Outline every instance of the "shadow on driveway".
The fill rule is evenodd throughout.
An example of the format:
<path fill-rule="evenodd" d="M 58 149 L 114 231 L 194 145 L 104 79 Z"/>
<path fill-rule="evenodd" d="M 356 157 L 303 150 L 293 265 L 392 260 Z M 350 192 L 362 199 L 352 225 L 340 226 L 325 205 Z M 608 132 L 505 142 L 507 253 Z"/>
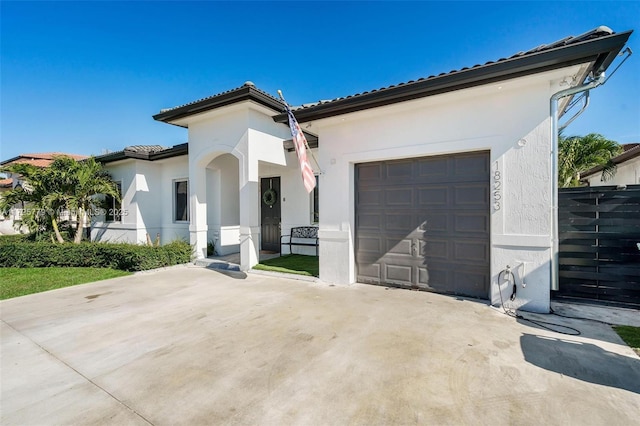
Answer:
<path fill-rule="evenodd" d="M 625 390 L 640 394 L 640 374 L 637 373 L 640 360 L 611 352 L 593 344 L 524 333 L 519 340 L 526 361 L 541 368 L 584 381 Z"/>

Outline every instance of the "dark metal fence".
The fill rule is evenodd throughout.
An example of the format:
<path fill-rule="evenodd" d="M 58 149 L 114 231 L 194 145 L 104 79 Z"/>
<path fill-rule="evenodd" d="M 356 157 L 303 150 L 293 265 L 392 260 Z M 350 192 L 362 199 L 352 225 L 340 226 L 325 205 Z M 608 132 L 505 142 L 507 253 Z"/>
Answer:
<path fill-rule="evenodd" d="M 559 189 L 559 282 L 560 290 L 554 293 L 554 298 L 565 298 L 607 302 L 640 309 L 640 227 L 640 185 L 629 185 L 625 190 L 609 186 Z"/>

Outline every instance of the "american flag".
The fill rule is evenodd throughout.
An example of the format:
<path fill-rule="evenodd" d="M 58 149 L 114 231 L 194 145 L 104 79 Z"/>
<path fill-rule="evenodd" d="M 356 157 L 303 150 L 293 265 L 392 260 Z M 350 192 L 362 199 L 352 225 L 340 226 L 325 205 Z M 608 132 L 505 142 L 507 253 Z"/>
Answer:
<path fill-rule="evenodd" d="M 300 165 L 302 174 L 303 184 L 308 193 L 312 192 L 316 185 L 316 180 L 312 169 L 308 160 L 306 150 L 307 142 L 303 132 L 300 127 L 296 119 L 288 105 L 284 104 L 287 111 L 289 123 L 293 141 Z"/>

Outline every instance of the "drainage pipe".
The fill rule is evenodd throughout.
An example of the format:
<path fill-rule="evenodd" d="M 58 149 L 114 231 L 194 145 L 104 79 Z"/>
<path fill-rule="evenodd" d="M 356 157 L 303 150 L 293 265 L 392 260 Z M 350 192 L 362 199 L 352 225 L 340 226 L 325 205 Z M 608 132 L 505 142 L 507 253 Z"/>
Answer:
<path fill-rule="evenodd" d="M 552 233 L 551 238 L 552 247 L 551 260 L 551 290 L 559 290 L 559 246 L 558 223 L 558 134 L 559 130 L 558 119 L 558 104 L 560 99 L 569 96 L 595 88 L 601 85 L 605 82 L 605 74 L 603 71 L 594 79 L 588 83 L 578 86 L 562 90 L 552 95 L 550 101 L 550 107 L 552 123 L 551 124 L 551 182 L 552 205 L 551 218 L 551 229 Z"/>

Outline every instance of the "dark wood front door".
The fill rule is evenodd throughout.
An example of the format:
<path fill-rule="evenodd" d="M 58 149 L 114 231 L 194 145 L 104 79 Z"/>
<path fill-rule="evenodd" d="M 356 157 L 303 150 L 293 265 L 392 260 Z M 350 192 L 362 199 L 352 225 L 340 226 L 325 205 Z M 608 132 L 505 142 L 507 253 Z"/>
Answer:
<path fill-rule="evenodd" d="M 280 181 L 280 177 L 272 177 L 270 178 L 261 178 L 261 185 L 261 249 L 276 252 L 280 252 L 281 207 Z"/>

